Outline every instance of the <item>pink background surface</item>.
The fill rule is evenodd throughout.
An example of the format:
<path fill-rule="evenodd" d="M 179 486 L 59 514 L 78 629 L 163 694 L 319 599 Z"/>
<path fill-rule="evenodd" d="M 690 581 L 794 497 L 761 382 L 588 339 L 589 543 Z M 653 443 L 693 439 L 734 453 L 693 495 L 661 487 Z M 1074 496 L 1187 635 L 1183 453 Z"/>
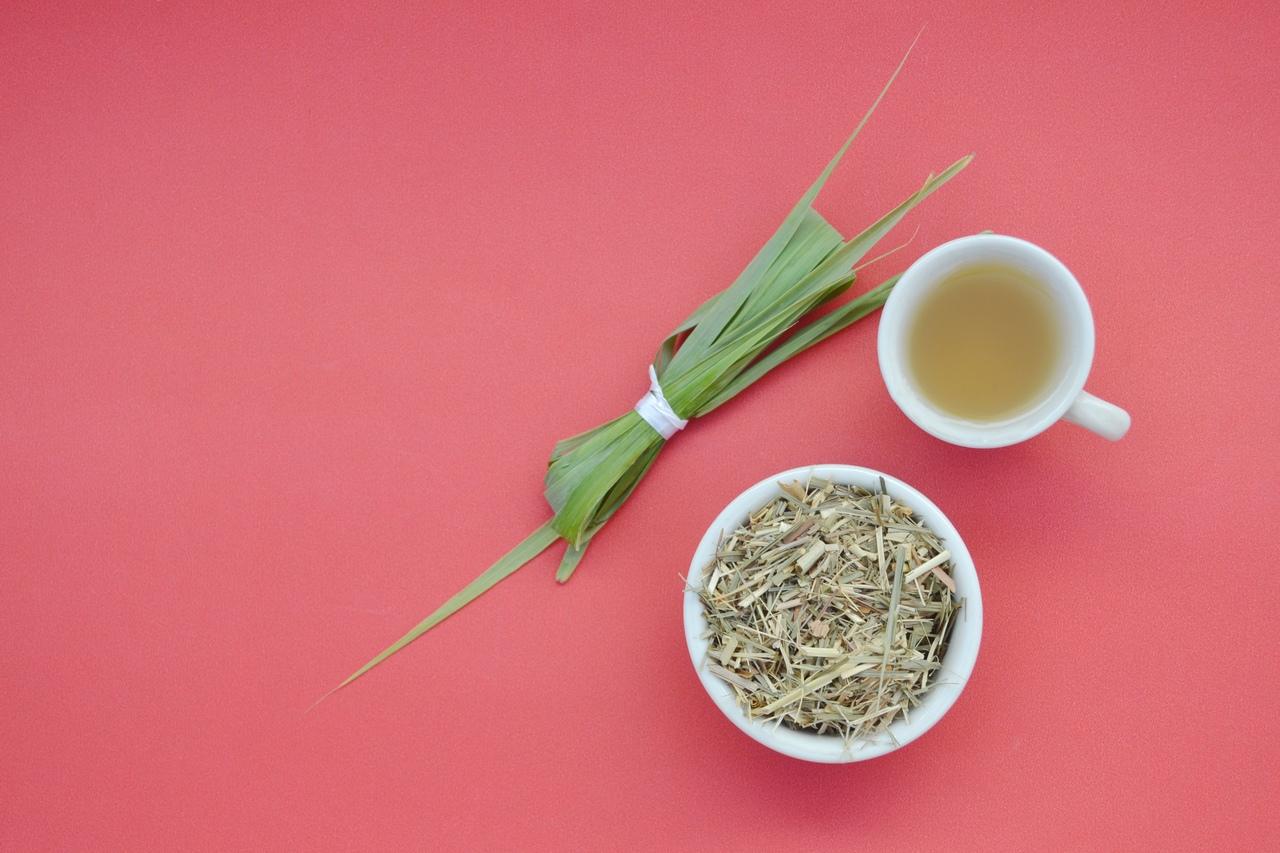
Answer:
<path fill-rule="evenodd" d="M 1160 5 L 1104 4 L 647 4 L 436 4 L 412 13 L 395 4 L 3 4 L 0 40 L 0 848 L 294 848 L 1249 849 L 1280 832 L 1277 658 L 1280 369 L 1276 339 L 1279 17 L 1272 3 Z M 891 404 L 875 370 L 873 319 L 790 364 L 678 438 L 564 588 L 548 555 L 349 691 L 305 714 L 311 702 L 545 519 L 540 473 L 553 442 L 626 410 L 645 389 L 645 364 L 667 329 L 737 273 L 854 123 L 922 23 L 929 26 L 904 74 L 819 205 L 846 232 L 865 224 L 958 155 L 976 152 L 974 165 L 919 210 L 915 243 L 865 276 L 874 283 L 942 240 L 988 227 L 1041 242 L 1076 271 L 1097 311 L 1098 357 L 1090 388 L 1132 410 L 1132 436 L 1115 446 L 1064 424 L 1022 447 L 986 453 L 945 446 L 913 428 Z M 934 732 L 897 754 L 856 767 L 809 766 L 772 754 L 735 731 L 701 692 L 682 643 L 679 578 L 704 527 L 744 485 L 789 466 L 829 461 L 880 467 L 929 493 L 963 532 L 979 566 L 988 618 L 981 656 L 968 690 Z"/>

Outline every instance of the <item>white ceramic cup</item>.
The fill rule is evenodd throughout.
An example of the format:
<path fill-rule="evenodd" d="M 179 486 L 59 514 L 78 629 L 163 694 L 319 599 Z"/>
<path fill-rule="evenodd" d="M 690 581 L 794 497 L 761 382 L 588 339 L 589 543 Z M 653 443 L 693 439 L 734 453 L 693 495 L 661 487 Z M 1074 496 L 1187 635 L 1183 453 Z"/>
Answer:
<path fill-rule="evenodd" d="M 975 564 L 957 530 L 937 506 L 917 490 L 890 475 L 862 467 L 830 464 L 795 468 L 768 477 L 743 491 L 720 513 L 707 530 L 693 555 L 683 599 L 684 631 L 689 652 L 700 681 L 713 702 L 735 726 L 766 747 L 795 758 L 822 763 L 848 763 L 881 756 L 913 741 L 933 726 L 949 710 L 966 685 L 977 658 L 983 623 L 982 601 Z M 750 514 L 782 494 L 779 482 L 808 482 L 811 477 L 876 490 L 882 478 L 888 495 L 908 506 L 943 542 L 951 555 L 951 575 L 963 604 L 954 624 L 940 672 L 908 719 L 892 722 L 887 733 L 847 745 L 839 736 L 811 733 L 747 718 L 731 687 L 705 668 L 709 646 L 705 611 L 697 593 L 703 582 L 703 569 L 713 560 L 720 538 L 745 523 Z"/>
<path fill-rule="evenodd" d="M 965 447 L 990 448 L 1010 445 L 1032 438 L 1062 418 L 1114 441 L 1122 438 L 1131 424 L 1128 412 L 1083 390 L 1093 360 L 1095 339 L 1092 314 L 1082 288 L 1067 267 L 1044 249 L 1018 238 L 990 233 L 960 238 L 941 245 L 922 256 L 905 272 L 890 294 L 883 309 L 879 327 L 878 354 L 881 372 L 892 399 L 913 422 L 939 439 Z M 1017 269 L 1044 287 L 1052 298 L 1064 350 L 1056 377 L 1039 401 L 1014 417 L 994 421 L 974 421 L 954 416 L 933 406 L 917 389 L 907 363 L 907 337 L 918 308 L 931 291 L 958 270 L 972 265 L 993 263 Z"/>

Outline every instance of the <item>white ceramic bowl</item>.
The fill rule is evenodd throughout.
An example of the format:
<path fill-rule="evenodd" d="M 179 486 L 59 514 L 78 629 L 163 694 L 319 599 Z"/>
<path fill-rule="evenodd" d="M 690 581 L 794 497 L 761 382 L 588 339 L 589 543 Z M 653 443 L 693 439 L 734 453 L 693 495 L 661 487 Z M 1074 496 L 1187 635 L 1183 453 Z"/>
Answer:
<path fill-rule="evenodd" d="M 712 700 L 732 723 L 752 738 L 775 751 L 804 760 L 826 763 L 846 763 L 881 756 L 911 742 L 935 725 L 957 699 L 968 680 L 977 657 L 982 627 L 982 603 L 976 569 L 962 538 L 941 510 L 916 489 L 889 475 L 857 466 L 826 464 L 792 469 L 771 476 L 746 489 L 721 512 L 701 539 L 691 562 L 684 597 L 684 623 L 687 645 L 698 676 Z M 807 481 L 812 477 L 875 490 L 883 477 L 889 495 L 908 506 L 940 538 L 951 553 L 952 575 L 964 604 L 953 629 L 937 681 L 926 691 L 920 705 L 910 713 L 909 723 L 901 719 L 890 725 L 889 734 L 858 741 L 847 747 L 841 737 L 804 732 L 771 723 L 749 720 L 737 702 L 731 687 L 705 669 L 709 643 L 705 636 L 707 626 L 703 606 L 697 595 L 705 566 L 713 559 L 719 538 L 746 522 L 748 515 L 782 493 L 778 482 Z"/>

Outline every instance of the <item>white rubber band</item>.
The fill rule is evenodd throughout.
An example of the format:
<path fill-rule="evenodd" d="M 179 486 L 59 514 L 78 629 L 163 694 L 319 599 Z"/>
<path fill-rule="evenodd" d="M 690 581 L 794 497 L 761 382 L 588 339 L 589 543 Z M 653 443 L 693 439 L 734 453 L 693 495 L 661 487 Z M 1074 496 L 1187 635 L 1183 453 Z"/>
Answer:
<path fill-rule="evenodd" d="M 665 439 L 669 439 L 678 431 L 685 427 L 688 421 L 679 417 L 665 398 L 657 378 L 655 368 L 650 364 L 649 373 L 651 381 L 650 390 L 634 405 L 634 410 L 657 432 Z"/>

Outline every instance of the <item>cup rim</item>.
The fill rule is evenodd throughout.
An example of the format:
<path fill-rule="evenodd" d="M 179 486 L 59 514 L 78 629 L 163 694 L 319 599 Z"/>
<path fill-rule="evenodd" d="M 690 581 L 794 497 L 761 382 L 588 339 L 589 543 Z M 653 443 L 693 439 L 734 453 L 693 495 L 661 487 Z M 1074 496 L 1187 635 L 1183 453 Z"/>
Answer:
<path fill-rule="evenodd" d="M 956 445 L 977 448 L 992 448 L 1012 445 L 1034 437 L 1062 418 L 1083 390 L 1094 359 L 1095 333 L 1092 313 L 1082 287 L 1066 265 L 1042 247 L 1021 238 L 995 234 L 978 234 L 955 239 L 940 245 L 921 256 L 906 270 L 890 293 L 881 312 L 877 342 L 877 355 L 882 378 L 893 401 L 912 422 L 935 437 Z M 981 424 L 945 414 L 924 401 L 909 380 L 898 351 L 910 317 L 906 303 L 908 298 L 935 285 L 948 271 L 958 252 L 975 249 L 1000 252 L 1010 256 L 1020 256 L 1051 272 L 1053 287 L 1072 303 L 1076 336 L 1071 363 L 1053 391 L 1034 407 L 1007 420 Z"/>
<path fill-rule="evenodd" d="M 982 632 L 982 599 L 976 568 L 962 537 L 944 513 L 922 493 L 896 477 L 869 468 L 843 464 L 818 464 L 788 469 L 758 481 L 735 497 L 718 515 L 705 532 L 693 555 L 683 593 L 683 624 L 690 657 L 701 684 L 719 710 L 741 731 L 770 749 L 795 758 L 818 763 L 849 763 L 882 756 L 911 743 L 935 725 L 950 709 L 967 684 L 977 658 Z M 909 721 L 899 719 L 888 727 L 889 734 L 847 745 L 839 736 L 803 732 L 746 718 L 730 687 L 703 666 L 710 644 L 703 635 L 708 627 L 697 589 L 705 566 L 713 556 L 721 535 L 745 521 L 747 515 L 781 493 L 778 481 L 790 479 L 806 480 L 814 476 L 845 484 L 875 487 L 882 477 L 889 492 L 908 505 L 945 542 L 952 555 L 953 578 L 964 600 L 961 618 L 954 624 L 939 679 L 925 694 L 921 705 L 912 712 Z"/>

